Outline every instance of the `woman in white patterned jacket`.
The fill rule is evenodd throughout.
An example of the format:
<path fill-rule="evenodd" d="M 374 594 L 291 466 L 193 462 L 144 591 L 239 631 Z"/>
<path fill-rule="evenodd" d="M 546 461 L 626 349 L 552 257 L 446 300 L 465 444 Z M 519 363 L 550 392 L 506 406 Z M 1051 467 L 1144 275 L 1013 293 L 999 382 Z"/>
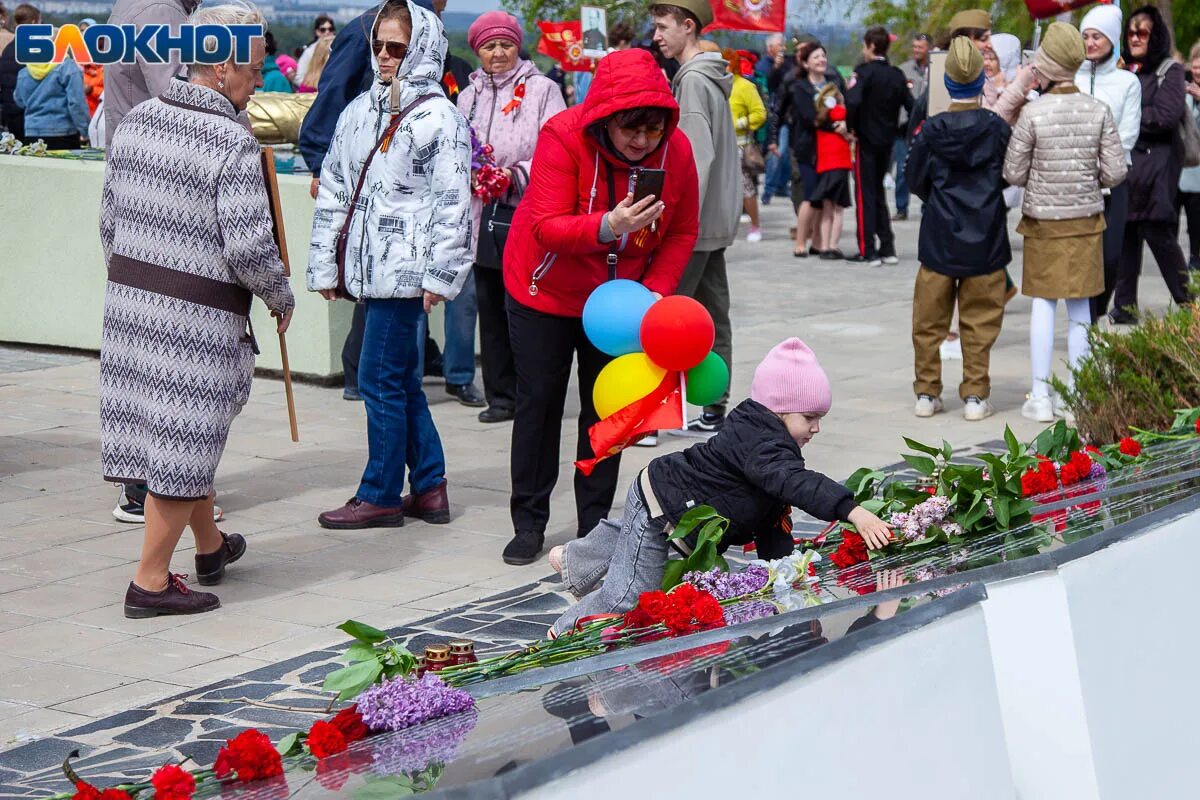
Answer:
<path fill-rule="evenodd" d="M 236 118 L 262 80 L 265 45 L 261 37 L 252 40 L 251 64 L 191 65 L 188 81 L 171 80 L 162 95 L 137 105 L 112 132 L 102 193 L 100 235 L 108 270 L 100 361 L 101 460 L 106 480 L 148 485 L 141 561 L 126 593 L 124 613 L 132 618 L 204 612 L 220 606 L 216 595 L 188 589 L 181 576 L 169 573 L 170 560 L 185 526 L 190 526 L 196 541 L 195 565 L 200 584 L 214 585 L 247 548 L 243 536 L 219 532 L 213 521 L 213 479 L 233 420 L 248 398 L 257 349 L 247 323 L 252 295 L 261 297 L 285 331 L 295 302 L 275 243 L 257 141 Z M 262 16 L 251 6 L 205 7 L 191 16 L 191 24 L 262 24 Z"/>
<path fill-rule="evenodd" d="M 469 186 L 471 147 L 467 123 L 440 89 L 447 44 L 441 22 L 432 12 L 403 0 L 385 2 L 372 25 L 371 49 L 377 80 L 342 112 L 320 174 L 307 275 L 308 288 L 329 299 L 352 298 L 365 303 L 365 328 L 358 381 L 368 417 L 368 461 L 355 496 L 340 508 L 319 515 L 318 522 L 326 528 L 347 529 L 402 526 L 406 515 L 437 524 L 449 521 L 444 454 L 422 387 L 422 366 L 418 359 L 418 323 L 434 304 L 457 296 L 473 263 Z M 413 494 L 403 497 L 405 465 Z"/>

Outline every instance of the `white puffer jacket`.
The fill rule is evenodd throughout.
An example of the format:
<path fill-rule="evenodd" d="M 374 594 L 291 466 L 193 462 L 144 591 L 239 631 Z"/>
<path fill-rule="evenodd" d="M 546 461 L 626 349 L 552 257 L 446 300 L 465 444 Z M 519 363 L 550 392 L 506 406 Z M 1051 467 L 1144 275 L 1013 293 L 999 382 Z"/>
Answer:
<path fill-rule="evenodd" d="M 1082 93 L 1090 95 L 1105 102 L 1111 110 L 1126 156 L 1126 164 L 1132 164 L 1131 152 L 1137 141 L 1140 132 L 1141 116 L 1141 85 L 1135 74 L 1118 67 L 1121 46 L 1122 18 L 1120 8 L 1115 6 L 1096 6 L 1084 18 L 1079 30 L 1096 29 L 1113 43 L 1112 52 L 1107 60 L 1098 64 L 1086 60 L 1076 75 L 1075 83 Z"/>
<path fill-rule="evenodd" d="M 1023 215 L 1040 220 L 1064 220 L 1091 217 L 1104 211 L 1101 189 L 1117 185 L 1125 178 L 1127 167 L 1121 142 L 1110 110 L 1104 102 L 1082 94 L 1070 83 L 1055 88 L 1024 108 L 1013 130 L 1004 165 L 1004 179 L 1012 185 L 1026 187 L 1022 208 Z"/>
<path fill-rule="evenodd" d="M 459 293 L 472 264 L 470 200 L 470 137 L 466 121 L 440 89 L 447 44 L 441 21 L 431 12 L 409 2 L 414 27 L 407 56 L 396 73 L 401 86 L 398 106 L 405 107 L 423 95 L 434 95 L 407 115 L 384 152 L 377 153 L 372 161 L 352 217 L 346 249 L 346 285 L 352 296 L 373 299 L 421 297 L 425 290 L 452 299 Z M 340 115 L 320 177 L 320 186 L 315 206 L 306 285 L 312 291 L 337 288 L 336 243 L 364 162 L 390 122 L 389 105 L 390 86 L 376 81 L 371 88 L 353 100 Z M 378 61 L 372 53 L 372 62 L 378 75 Z"/>

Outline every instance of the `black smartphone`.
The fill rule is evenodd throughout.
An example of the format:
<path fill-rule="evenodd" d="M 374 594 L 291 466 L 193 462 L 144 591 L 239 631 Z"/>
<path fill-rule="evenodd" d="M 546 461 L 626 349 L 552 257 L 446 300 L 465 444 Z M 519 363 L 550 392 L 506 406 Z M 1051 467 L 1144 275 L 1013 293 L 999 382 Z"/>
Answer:
<path fill-rule="evenodd" d="M 665 170 L 661 169 L 644 168 L 633 172 L 635 186 L 634 191 L 634 204 L 652 195 L 661 201 L 665 178 Z"/>

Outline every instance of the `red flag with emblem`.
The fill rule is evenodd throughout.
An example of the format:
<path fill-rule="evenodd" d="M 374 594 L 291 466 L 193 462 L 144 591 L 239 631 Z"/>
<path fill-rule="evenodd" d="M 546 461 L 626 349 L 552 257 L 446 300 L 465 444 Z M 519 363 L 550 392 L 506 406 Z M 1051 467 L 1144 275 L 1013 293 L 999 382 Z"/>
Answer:
<path fill-rule="evenodd" d="M 590 475 L 598 463 L 630 446 L 645 434 L 661 430 L 682 428 L 684 408 L 682 383 L 678 372 L 668 372 L 657 388 L 644 397 L 617 411 L 593 425 L 589 431 L 589 438 L 595 458 L 576 462 L 576 467 L 585 475 Z"/>
<path fill-rule="evenodd" d="M 538 26 L 542 34 L 537 45 L 537 51 L 557 61 L 564 71 L 572 71 L 589 72 L 595 70 L 595 62 L 591 59 L 583 57 L 582 34 L 581 20 L 559 22 L 538 21 Z"/>
<path fill-rule="evenodd" d="M 1039 20 L 1056 16 L 1093 3 L 1096 0 L 1024 0 L 1032 19 Z"/>
<path fill-rule="evenodd" d="M 709 0 L 715 19 L 704 31 L 725 30 L 733 30 L 763 32 L 784 32 L 786 27 L 786 0 Z"/>

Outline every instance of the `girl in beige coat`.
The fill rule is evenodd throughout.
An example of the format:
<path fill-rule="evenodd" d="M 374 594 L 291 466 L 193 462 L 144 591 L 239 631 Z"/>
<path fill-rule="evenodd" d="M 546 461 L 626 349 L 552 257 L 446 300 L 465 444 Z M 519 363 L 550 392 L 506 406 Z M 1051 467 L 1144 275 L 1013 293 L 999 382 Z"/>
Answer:
<path fill-rule="evenodd" d="M 1054 318 L 1058 299 L 1064 299 L 1070 320 L 1068 335 L 1068 364 L 1073 368 L 1088 351 L 1087 326 L 1091 323 L 1090 298 L 1104 290 L 1102 236 L 1105 227 L 1101 189 L 1119 184 L 1126 174 L 1125 154 L 1110 110 L 1106 103 L 1078 92 L 1073 77 L 1086 56 L 1081 33 L 1068 23 L 1051 23 L 1035 59 L 1035 78 L 1044 96 L 1024 109 L 1010 139 L 1003 175 L 1010 184 L 1026 188 L 1018 232 L 1025 236 L 1022 291 L 1032 298 L 1031 327 L 1032 392 L 1022 408 L 1023 416 L 1041 422 L 1052 422 L 1058 409 L 1048 383 L 1053 352 Z"/>

